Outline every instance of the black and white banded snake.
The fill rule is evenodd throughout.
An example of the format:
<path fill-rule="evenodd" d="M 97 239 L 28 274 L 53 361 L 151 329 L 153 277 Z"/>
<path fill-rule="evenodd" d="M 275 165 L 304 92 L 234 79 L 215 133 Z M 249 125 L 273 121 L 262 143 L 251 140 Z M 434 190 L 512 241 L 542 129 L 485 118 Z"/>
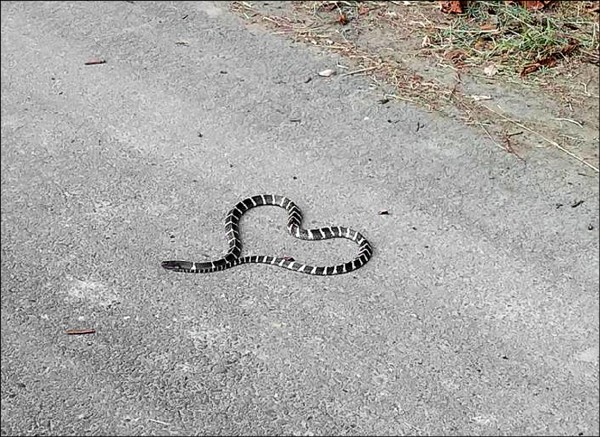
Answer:
<path fill-rule="evenodd" d="M 302 228 L 302 215 L 300 210 L 294 202 L 286 197 L 278 195 L 258 195 L 246 199 L 238 203 L 228 213 L 225 220 L 226 235 L 228 239 L 229 249 L 226 255 L 222 258 L 214 261 L 202 262 L 180 261 L 173 260 L 162 261 L 161 266 L 166 269 L 177 272 L 196 273 L 206 273 L 224 270 L 239 265 L 249 263 L 262 263 L 269 264 L 308 274 L 326 276 L 347 273 L 366 265 L 373 253 L 371 245 L 360 233 L 349 228 L 338 226 L 320 228 L 307 230 Z M 241 257 L 242 244 L 239 231 L 239 222 L 242 215 L 250 209 L 261 205 L 273 205 L 286 209 L 288 213 L 287 229 L 292 236 L 304 240 L 321 240 L 335 238 L 343 238 L 353 240 L 359 247 L 359 254 L 351 261 L 339 265 L 317 267 L 304 264 L 287 257 L 259 256 L 249 256 Z"/>

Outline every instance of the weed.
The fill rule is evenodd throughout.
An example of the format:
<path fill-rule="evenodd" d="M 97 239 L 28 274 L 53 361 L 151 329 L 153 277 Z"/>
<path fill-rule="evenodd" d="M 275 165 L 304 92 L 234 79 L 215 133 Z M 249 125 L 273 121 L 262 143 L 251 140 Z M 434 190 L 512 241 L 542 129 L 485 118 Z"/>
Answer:
<path fill-rule="evenodd" d="M 598 50 L 598 19 L 585 8 L 587 2 L 558 2 L 554 10 L 544 11 L 534 11 L 500 1 L 474 1 L 469 3 L 464 15 L 458 16 L 447 25 L 426 29 L 431 44 L 440 54 L 459 49 L 466 53 L 464 66 L 477 65 L 492 61 L 496 63 L 512 73 L 519 73 L 527 65 L 557 54 L 562 58 L 566 58 L 565 49 L 570 48 L 569 55 L 575 55 L 575 46 L 585 56 L 593 56 Z M 543 74 L 545 70 L 539 69 L 537 74 Z"/>

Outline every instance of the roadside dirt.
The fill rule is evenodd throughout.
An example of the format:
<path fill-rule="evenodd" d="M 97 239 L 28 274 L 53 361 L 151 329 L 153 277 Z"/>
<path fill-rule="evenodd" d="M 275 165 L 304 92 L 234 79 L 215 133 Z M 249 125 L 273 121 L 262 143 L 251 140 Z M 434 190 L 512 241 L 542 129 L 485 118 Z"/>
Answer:
<path fill-rule="evenodd" d="M 539 20 L 543 33 L 548 29 L 547 20 L 563 23 L 567 32 L 588 32 L 587 45 L 578 44 L 571 54 L 569 46 L 537 56 L 543 61 L 532 68 L 535 60 L 517 56 L 497 55 L 499 47 L 505 42 L 499 24 L 477 22 L 475 14 L 460 16 L 442 13 L 439 2 L 396 1 L 388 2 L 321 2 L 231 2 L 231 9 L 251 25 L 266 28 L 275 33 L 309 45 L 318 50 L 342 55 L 348 62 L 331 67 L 337 74 L 363 74 L 369 76 L 381 92 L 380 104 L 397 99 L 411 102 L 431 111 L 437 111 L 460 122 L 476 126 L 498 146 L 524 160 L 538 148 L 548 148 L 587 175 L 598 174 L 599 159 L 599 91 L 597 2 L 570 2 L 571 8 L 560 7 L 538 12 L 525 11 L 525 18 L 515 16 L 517 24 L 529 26 L 526 30 L 535 30 L 530 20 Z M 464 36 L 474 34 L 478 37 L 472 45 Z M 555 56 L 552 63 L 544 64 L 545 57 Z M 489 34 L 495 35 L 492 49 Z M 523 75 L 527 68 L 535 70 Z M 508 41 L 513 34 L 506 33 Z"/>

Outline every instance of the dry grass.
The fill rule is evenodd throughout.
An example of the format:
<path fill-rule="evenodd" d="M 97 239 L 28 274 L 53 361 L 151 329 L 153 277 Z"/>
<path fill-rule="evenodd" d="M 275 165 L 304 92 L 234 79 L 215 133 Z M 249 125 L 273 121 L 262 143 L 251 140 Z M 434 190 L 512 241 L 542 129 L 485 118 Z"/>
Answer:
<path fill-rule="evenodd" d="M 297 41 L 301 41 L 318 48 L 340 54 L 353 63 L 355 69 L 370 73 L 371 78 L 377 83 L 391 85 L 399 92 L 392 94 L 386 94 L 383 98 L 394 98 L 419 104 L 430 110 L 440 109 L 439 94 L 449 96 L 452 92 L 433 82 L 425 82 L 422 77 L 396 60 L 380 56 L 357 45 L 347 33 L 340 19 L 342 15 L 348 22 L 360 20 L 361 25 L 371 26 L 376 25 L 391 28 L 398 26 L 395 19 L 396 15 L 388 11 L 389 5 L 396 2 L 320 1 L 299 1 L 293 3 L 294 14 L 290 16 L 265 15 L 248 2 L 233 2 L 231 9 L 251 21 L 263 24 L 275 29 L 274 33 L 286 35 Z"/>
<path fill-rule="evenodd" d="M 598 63 L 598 20 L 592 11 L 594 2 L 559 2 L 554 9 L 546 11 L 530 11 L 518 6 L 498 1 L 478 1 L 469 3 L 465 15 L 458 16 L 447 25 L 430 29 L 429 36 L 430 45 L 439 52 L 446 53 L 452 50 L 462 50 L 464 55 L 463 63 L 467 66 L 494 62 L 509 76 L 519 75 L 526 66 L 554 58 L 558 61 L 568 58 Z M 541 74 L 545 74 L 550 66 L 542 64 L 539 69 Z"/>
<path fill-rule="evenodd" d="M 599 2 L 565 2 L 548 11 L 531 11 L 497 1 L 470 2 L 466 13 L 460 16 L 440 14 L 438 2 L 310 1 L 297 1 L 284 11 L 263 8 L 249 2 L 232 2 L 231 9 L 249 21 L 271 28 L 275 34 L 281 34 L 325 51 L 338 53 L 349 61 L 346 73 L 367 75 L 384 90 L 393 87 L 394 91 L 383 96 L 383 100 L 395 98 L 413 103 L 432 111 L 439 111 L 458 118 L 463 122 L 478 126 L 501 148 L 517 155 L 510 132 L 516 127 L 530 133 L 597 172 L 598 168 L 563 145 L 509 114 L 503 113 L 461 92 L 461 74 L 481 75 L 485 66 L 492 66 L 494 78 L 529 86 L 552 85 L 557 87 L 556 92 L 565 92 L 550 80 L 557 70 L 564 74 L 564 69 L 552 68 L 564 64 L 574 68 L 584 62 L 598 63 L 598 12 L 593 12 Z M 437 68 L 450 73 L 451 80 L 440 80 L 434 77 L 425 78 L 412 67 L 412 61 L 418 58 L 435 59 Z M 372 47 L 360 40 L 362 34 L 379 30 L 378 35 L 390 42 L 389 47 Z"/>

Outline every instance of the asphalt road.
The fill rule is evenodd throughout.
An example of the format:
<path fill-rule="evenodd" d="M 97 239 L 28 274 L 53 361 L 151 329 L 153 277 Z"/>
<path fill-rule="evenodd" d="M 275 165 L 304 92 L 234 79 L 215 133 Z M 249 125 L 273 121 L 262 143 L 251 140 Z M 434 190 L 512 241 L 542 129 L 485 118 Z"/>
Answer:
<path fill-rule="evenodd" d="M 1 151 L 2 435 L 117 435 L 364 434 L 598 435 L 598 267 L 598 175 L 549 149 L 541 149 L 526 163 L 501 150 L 477 130 L 399 102 L 379 103 L 380 94 L 361 76 L 320 77 L 315 73 L 344 62 L 255 29 L 248 29 L 222 5 L 205 2 L 2 2 L 1 83 Z M 376 250 L 370 263 L 354 273 L 332 277 L 315 277 L 264 265 L 247 265 L 208 275 L 177 274 L 160 269 L 161 259 L 205 260 L 222 256 L 226 247 L 223 219 L 228 209 L 244 197 L 265 193 L 288 195 L 304 210 L 306 227 L 345 225 L 364 233 Z M 241 224 L 246 253 L 287 256 L 317 264 L 348 260 L 357 248 L 349 241 L 299 242 L 285 233 L 286 212 L 272 207 L 250 211 Z M 66 335 L 68 329 L 95 329 L 95 335 Z M 96 57 L 105 64 L 83 65 Z"/>

